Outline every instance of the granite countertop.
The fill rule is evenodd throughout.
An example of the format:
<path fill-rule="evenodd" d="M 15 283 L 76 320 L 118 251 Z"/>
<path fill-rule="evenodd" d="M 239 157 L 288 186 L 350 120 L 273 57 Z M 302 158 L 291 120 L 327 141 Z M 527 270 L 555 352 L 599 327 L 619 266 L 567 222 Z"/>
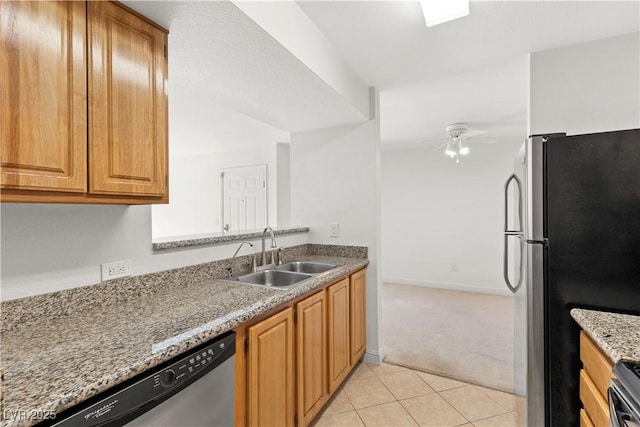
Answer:
<path fill-rule="evenodd" d="M 153 244 L 153 250 L 157 251 L 207 245 L 245 240 L 257 239 L 261 238 L 263 234 L 263 229 L 258 230 L 232 233 L 227 232 L 211 233 L 200 235 L 177 236 L 154 239 Z M 309 227 L 290 227 L 287 228 L 273 230 L 275 236 L 300 233 L 308 233 Z"/>
<path fill-rule="evenodd" d="M 582 328 L 593 340 L 609 357 L 615 363 L 619 361 L 627 362 L 640 363 L 640 316 L 575 308 L 571 310 L 571 315 Z"/>
<path fill-rule="evenodd" d="M 368 264 L 368 259 L 310 255 L 297 258 L 336 263 L 340 267 L 312 277 L 299 286 L 289 290 L 243 284 L 223 279 L 213 279 L 202 282 L 178 283 L 161 287 L 161 291 L 131 299 L 123 303 L 100 306 L 52 319 L 43 316 L 41 322 L 4 331 L 2 335 L 2 359 L 4 371 L 4 410 L 52 411 L 57 413 L 205 342 L 268 311 L 364 267 Z M 3 426 L 20 426 L 33 424 L 37 421 L 4 420 Z"/>

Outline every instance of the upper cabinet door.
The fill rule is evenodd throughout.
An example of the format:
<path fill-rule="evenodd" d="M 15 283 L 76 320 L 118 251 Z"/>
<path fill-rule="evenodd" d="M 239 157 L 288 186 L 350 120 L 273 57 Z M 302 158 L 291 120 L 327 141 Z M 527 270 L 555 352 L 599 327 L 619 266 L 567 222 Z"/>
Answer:
<path fill-rule="evenodd" d="M 89 1 L 88 5 L 89 115 L 89 193 L 106 194 L 161 196 L 167 194 L 167 103 L 166 90 L 167 68 L 166 49 L 167 35 L 164 31 L 116 4 L 104 1 Z"/>
<path fill-rule="evenodd" d="M 0 132 L 1 162 L 0 185 L 2 189 L 55 190 L 70 192 L 86 192 L 87 181 L 86 162 L 86 128 L 87 124 L 86 103 L 86 18 L 86 3 L 80 2 L 1 1 L 0 6 Z"/>

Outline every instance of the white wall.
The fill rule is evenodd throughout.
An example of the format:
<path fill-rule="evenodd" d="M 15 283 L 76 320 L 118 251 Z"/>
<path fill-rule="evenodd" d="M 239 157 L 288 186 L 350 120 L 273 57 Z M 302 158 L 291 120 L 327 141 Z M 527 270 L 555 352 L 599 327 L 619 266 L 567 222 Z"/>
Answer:
<path fill-rule="evenodd" d="M 504 223 L 503 186 L 506 179 L 512 172 L 514 159 L 525 136 L 523 128 L 523 138 L 492 144 L 474 144 L 470 141 L 471 153 L 457 164 L 442 153 L 429 146 L 407 150 L 382 151 L 382 179 L 381 194 L 382 216 L 382 282 L 435 287 L 495 294 L 510 295 L 502 280 L 502 231 Z M 454 263 L 459 271 L 452 271 Z"/>
<path fill-rule="evenodd" d="M 370 264 L 367 271 L 367 347 L 366 360 L 378 364 L 383 358 L 382 343 L 380 337 L 381 328 L 379 256 L 380 217 L 379 192 L 379 147 L 378 96 L 374 93 L 371 98 L 376 105 L 374 119 L 359 125 L 350 125 L 291 134 L 291 218 L 293 223 L 310 226 L 309 241 L 313 243 L 347 245 L 362 245 L 368 247 Z M 339 223 L 339 238 L 329 237 L 329 223 Z"/>
<path fill-rule="evenodd" d="M 2 203 L 1 208 L 1 231 L 2 243 L 1 260 L 2 270 L 0 299 L 6 300 L 100 282 L 100 263 L 126 259 L 132 259 L 132 276 L 231 257 L 238 246 L 237 242 L 200 248 L 153 253 L 151 243 L 151 206 L 52 205 L 46 204 L 14 204 Z M 306 233 L 278 237 L 278 244 L 284 247 L 307 243 Z M 259 238 L 255 247 L 260 250 Z"/>
<path fill-rule="evenodd" d="M 234 150 L 216 152 L 189 157 L 171 158 L 170 163 L 170 203 L 166 205 L 153 205 L 152 210 L 152 233 L 154 237 L 177 236 L 218 232 L 222 231 L 222 185 L 221 170 L 225 168 L 267 164 L 267 185 L 268 223 L 275 226 L 278 222 L 277 213 L 278 188 L 277 179 L 278 166 L 276 156 L 276 143 Z"/>
<path fill-rule="evenodd" d="M 370 117 L 369 102 L 369 88 L 353 70 L 338 51 L 296 2 L 276 2 L 234 1 L 234 4 L 297 58 L 338 93 L 365 118 Z"/>
<path fill-rule="evenodd" d="M 287 143 L 277 143 L 276 148 L 277 176 L 277 227 L 282 228 L 292 225 L 290 217 L 291 211 L 291 174 L 290 145 Z"/>
<path fill-rule="evenodd" d="M 562 132 L 569 134 L 578 134 L 636 128 L 640 128 L 640 33 L 632 33 L 627 35 L 551 50 L 533 53 L 530 57 L 530 96 L 529 125 L 531 134 Z"/>

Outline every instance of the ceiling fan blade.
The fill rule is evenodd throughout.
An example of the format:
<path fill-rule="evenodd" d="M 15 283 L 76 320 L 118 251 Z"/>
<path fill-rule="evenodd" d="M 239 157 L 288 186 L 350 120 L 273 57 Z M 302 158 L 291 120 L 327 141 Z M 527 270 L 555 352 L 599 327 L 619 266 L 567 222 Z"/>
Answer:
<path fill-rule="evenodd" d="M 478 138 L 474 138 L 473 141 L 476 142 L 484 144 L 493 144 L 499 141 L 497 140 L 499 139 L 494 139 Z"/>
<path fill-rule="evenodd" d="M 462 137 L 466 138 L 470 138 L 485 134 L 487 131 L 476 129 L 471 129 L 461 135 Z"/>
<path fill-rule="evenodd" d="M 436 151 L 444 147 L 448 144 L 449 144 L 450 141 L 448 141 L 444 143 L 435 148 L 434 147 L 434 151 Z"/>

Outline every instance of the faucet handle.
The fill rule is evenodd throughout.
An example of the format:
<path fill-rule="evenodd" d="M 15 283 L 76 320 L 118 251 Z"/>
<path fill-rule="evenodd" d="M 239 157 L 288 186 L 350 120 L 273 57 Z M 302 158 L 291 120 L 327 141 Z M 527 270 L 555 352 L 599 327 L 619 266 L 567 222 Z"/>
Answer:
<path fill-rule="evenodd" d="M 277 266 L 282 265 L 284 253 L 283 252 L 283 248 L 277 246 L 276 251 L 273 252 L 273 263 Z"/>

